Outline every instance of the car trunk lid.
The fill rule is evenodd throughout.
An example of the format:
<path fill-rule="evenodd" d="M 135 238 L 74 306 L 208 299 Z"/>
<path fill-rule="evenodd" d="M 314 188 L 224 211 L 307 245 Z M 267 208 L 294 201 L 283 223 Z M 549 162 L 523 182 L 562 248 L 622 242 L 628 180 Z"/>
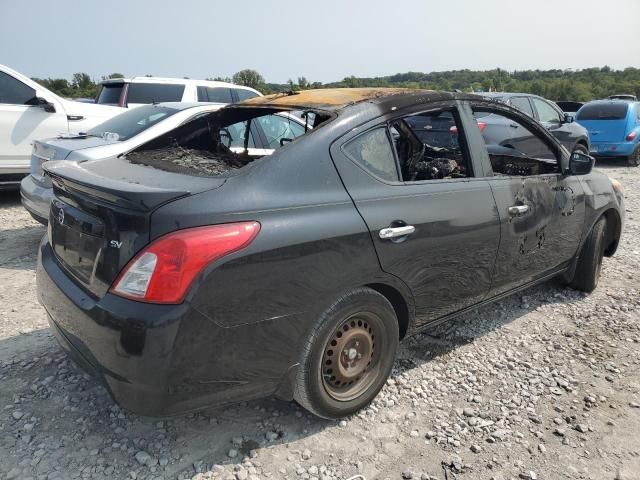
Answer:
<path fill-rule="evenodd" d="M 49 216 L 48 238 L 56 259 L 72 278 L 96 298 L 104 295 L 121 270 L 134 255 L 150 242 L 150 222 L 152 211 L 173 200 L 219 187 L 225 182 L 225 178 L 203 178 L 162 171 L 147 166 L 135 165 L 122 158 L 79 162 L 49 162 L 43 168 L 52 179 L 54 195 Z"/>
<path fill-rule="evenodd" d="M 39 183 L 44 184 L 50 187 L 50 183 L 44 175 L 42 164 L 48 161 L 63 160 L 67 158 L 71 152 L 84 149 L 109 145 L 117 142 L 117 140 L 80 134 L 62 136 L 48 141 L 34 141 L 33 146 L 31 162 L 31 173 Z"/>
<path fill-rule="evenodd" d="M 624 141 L 626 134 L 626 120 L 584 120 L 579 123 L 587 129 L 592 143 L 597 143 L 620 142 Z"/>

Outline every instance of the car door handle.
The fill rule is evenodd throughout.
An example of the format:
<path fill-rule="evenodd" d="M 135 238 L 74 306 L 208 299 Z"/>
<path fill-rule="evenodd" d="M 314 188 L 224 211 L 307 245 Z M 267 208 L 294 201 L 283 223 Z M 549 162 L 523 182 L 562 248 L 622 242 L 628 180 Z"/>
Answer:
<path fill-rule="evenodd" d="M 519 125 L 515 123 L 510 123 L 509 127 L 510 126 L 512 128 L 517 128 L 515 129 L 519 128 Z"/>
<path fill-rule="evenodd" d="M 384 228 L 379 231 L 379 237 L 382 239 L 391 239 L 406 236 L 411 234 L 415 232 L 415 227 L 410 225 L 398 227 L 390 227 Z"/>
<path fill-rule="evenodd" d="M 510 206 L 508 209 L 508 213 L 512 216 L 516 217 L 525 215 L 529 210 L 529 205 L 516 205 L 514 206 Z"/>

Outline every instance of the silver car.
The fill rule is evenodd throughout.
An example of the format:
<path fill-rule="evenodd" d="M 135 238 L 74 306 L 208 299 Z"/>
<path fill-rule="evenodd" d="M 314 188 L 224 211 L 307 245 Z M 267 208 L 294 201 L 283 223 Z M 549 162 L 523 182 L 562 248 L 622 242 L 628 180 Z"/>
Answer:
<path fill-rule="evenodd" d="M 21 194 L 22 204 L 37 221 L 46 225 L 48 221 L 50 204 L 53 194 L 51 180 L 43 174 L 42 163 L 55 160 L 83 161 L 122 156 L 186 124 L 201 118 L 225 106 L 225 104 L 181 103 L 161 103 L 142 106 L 125 112 L 101 124 L 86 132 L 70 135 L 62 135 L 51 139 L 34 141 L 31 159 L 31 173 L 21 181 Z M 243 121 L 226 129 L 225 137 L 221 139 L 230 150 L 258 157 L 270 154 L 286 142 L 304 134 L 306 129 L 311 128 L 303 115 L 277 113 L 259 117 L 249 125 Z"/>

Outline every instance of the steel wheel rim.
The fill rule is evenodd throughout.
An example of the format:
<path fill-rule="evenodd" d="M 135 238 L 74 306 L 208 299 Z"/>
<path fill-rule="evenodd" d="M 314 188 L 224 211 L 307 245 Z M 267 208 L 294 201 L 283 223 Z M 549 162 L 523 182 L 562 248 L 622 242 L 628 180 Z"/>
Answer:
<path fill-rule="evenodd" d="M 383 350 L 384 340 L 381 320 L 375 315 L 368 313 L 359 313 L 351 316 L 342 322 L 333 331 L 323 351 L 321 370 L 322 383 L 327 394 L 336 401 L 349 401 L 355 399 L 373 385 L 379 373 L 381 355 Z"/>

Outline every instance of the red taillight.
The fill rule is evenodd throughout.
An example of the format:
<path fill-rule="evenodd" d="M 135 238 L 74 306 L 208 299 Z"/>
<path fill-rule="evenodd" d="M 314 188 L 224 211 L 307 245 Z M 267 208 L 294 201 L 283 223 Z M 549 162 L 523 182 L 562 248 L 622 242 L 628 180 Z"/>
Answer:
<path fill-rule="evenodd" d="M 182 302 L 191 284 L 198 274 L 208 265 L 224 256 L 248 246 L 260 231 L 260 224 L 256 222 L 238 223 L 199 227 L 180 230 L 161 237 L 137 254 L 126 266 L 111 287 L 111 293 L 130 299 L 152 303 L 178 304 Z"/>
<path fill-rule="evenodd" d="M 487 125 L 485 122 L 482 122 L 478 121 L 477 124 L 480 131 L 483 132 L 485 129 Z"/>
<path fill-rule="evenodd" d="M 637 136 L 639 131 L 635 130 L 631 132 L 626 138 L 627 141 L 633 141 Z"/>

